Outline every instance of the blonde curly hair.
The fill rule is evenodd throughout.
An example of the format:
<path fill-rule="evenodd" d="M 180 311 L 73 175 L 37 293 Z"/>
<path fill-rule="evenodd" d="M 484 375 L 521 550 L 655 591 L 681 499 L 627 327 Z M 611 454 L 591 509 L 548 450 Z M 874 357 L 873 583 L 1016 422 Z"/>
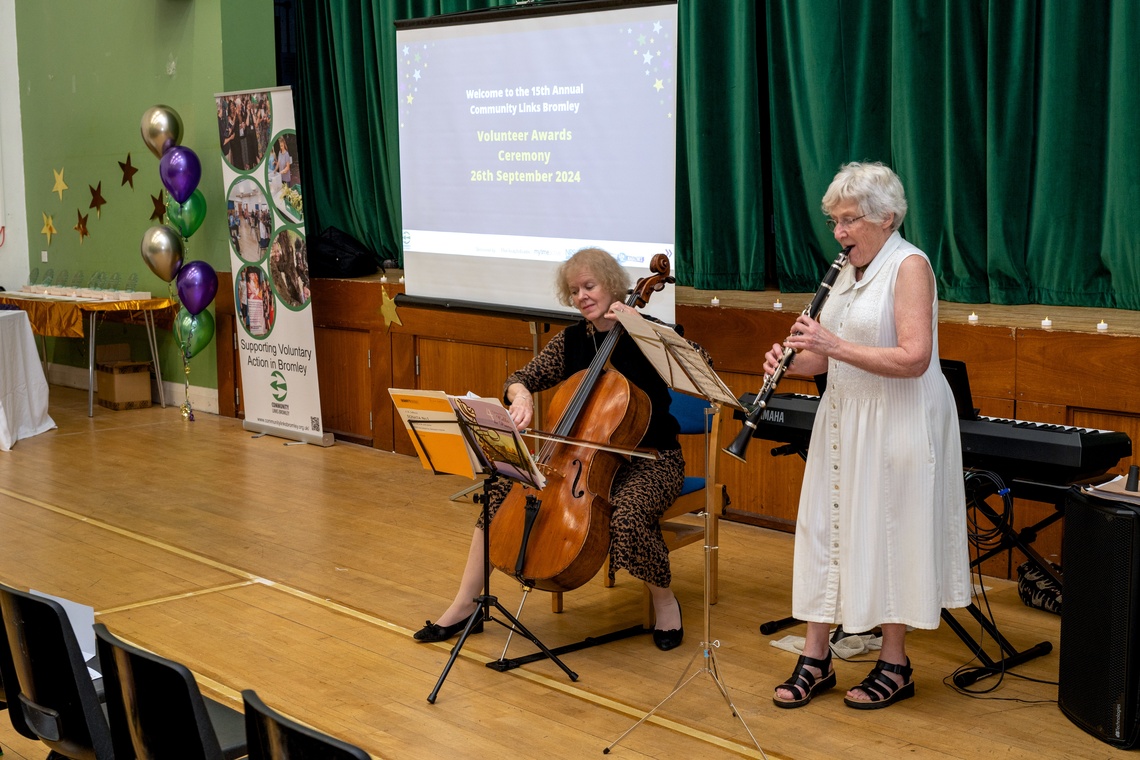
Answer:
<path fill-rule="evenodd" d="M 628 271 L 608 252 L 602 249 L 593 247 L 580 249 L 558 267 L 555 289 L 559 302 L 567 306 L 574 306 L 569 285 L 570 278 L 584 271 L 589 272 L 608 293 L 618 299 L 622 299 L 630 288 L 631 280 Z"/>

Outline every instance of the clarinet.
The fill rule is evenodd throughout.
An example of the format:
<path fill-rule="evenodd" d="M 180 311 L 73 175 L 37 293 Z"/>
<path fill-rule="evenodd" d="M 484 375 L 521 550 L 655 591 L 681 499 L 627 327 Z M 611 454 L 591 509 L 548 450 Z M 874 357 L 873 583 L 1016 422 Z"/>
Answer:
<path fill-rule="evenodd" d="M 772 374 L 765 376 L 763 385 L 757 395 L 755 405 L 746 416 L 741 431 L 730 445 L 722 450 L 740 461 L 746 461 L 745 452 L 760 419 L 785 372 L 791 364 L 796 354 L 795 349 L 785 348 L 778 364 Z M 847 262 L 851 245 L 841 251 L 824 276 L 819 287 L 811 301 L 801 314 L 815 320 L 831 292 L 832 287 L 840 272 Z"/>

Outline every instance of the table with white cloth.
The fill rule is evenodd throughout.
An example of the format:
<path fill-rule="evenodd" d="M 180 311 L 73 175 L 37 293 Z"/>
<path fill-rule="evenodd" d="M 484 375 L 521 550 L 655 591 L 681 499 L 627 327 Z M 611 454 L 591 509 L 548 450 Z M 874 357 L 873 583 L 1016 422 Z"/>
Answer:
<path fill-rule="evenodd" d="M 0 451 L 9 451 L 17 440 L 30 437 L 57 427 L 48 413 L 48 385 L 40 362 L 28 316 L 24 311 L 0 311 Z"/>
<path fill-rule="evenodd" d="M 99 317 L 119 316 L 129 322 L 138 317 L 146 328 L 155 374 L 159 378 L 158 389 L 160 404 L 165 408 L 165 403 L 155 330 L 156 315 L 167 312 L 172 315 L 177 313 L 177 303 L 169 298 L 156 298 L 120 301 L 21 293 L 1 293 L 0 304 L 14 305 L 26 311 L 33 330 L 38 336 L 88 339 L 88 416 L 94 416 L 96 332 Z M 88 321 L 86 334 L 84 328 L 84 316 Z"/>

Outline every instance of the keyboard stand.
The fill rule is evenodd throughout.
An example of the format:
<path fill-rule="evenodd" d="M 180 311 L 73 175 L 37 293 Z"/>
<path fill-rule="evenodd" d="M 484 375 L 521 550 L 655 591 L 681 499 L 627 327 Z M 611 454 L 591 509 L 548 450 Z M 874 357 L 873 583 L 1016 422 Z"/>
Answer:
<path fill-rule="evenodd" d="M 1043 641 L 1023 651 L 1018 651 L 1000 632 L 994 623 L 982 613 L 975 604 L 970 603 L 965 609 L 970 613 L 986 633 L 990 635 L 998 645 L 1003 657 L 996 661 L 989 656 L 982 646 L 946 608 L 941 611 L 941 617 L 966 645 L 974 656 L 982 663 L 982 667 L 966 670 L 955 675 L 953 681 L 959 687 L 964 688 L 987 676 L 1004 673 L 1005 671 L 1030 660 L 1050 653 L 1053 647 L 1051 642 Z"/>
<path fill-rule="evenodd" d="M 1032 546 L 1039 532 L 1062 518 L 1065 496 L 1071 486 L 1047 484 L 1016 479 L 1007 484 L 1013 497 L 1053 505 L 1055 511 L 1036 523 L 1019 531 L 1009 524 L 985 501 L 986 497 L 996 495 L 994 491 L 977 495 L 974 506 L 1002 533 L 998 545 L 981 554 L 971 562 L 971 567 L 976 567 L 992 557 L 1014 548 L 1022 552 L 1033 565 L 1060 588 L 1063 582 L 1051 564 L 1040 555 Z"/>
<path fill-rule="evenodd" d="M 1022 552 L 1033 565 L 1061 588 L 1061 579 L 1050 563 L 1031 547 L 1039 531 L 1063 517 L 1063 503 L 1070 486 L 1047 484 L 1015 479 L 1008 484 L 1012 497 L 1054 505 L 1055 511 L 1040 521 L 1019 531 L 1007 523 L 984 499 L 997 493 L 973 493 L 973 505 L 1002 533 L 998 545 L 983 553 L 971 561 L 971 567 L 977 567 L 990 558 L 1008 550 L 1015 548 Z M 1018 651 L 1000 632 L 994 622 L 985 616 L 975 604 L 971 603 L 965 608 L 998 645 L 1002 659 L 994 660 L 964 626 L 946 609 L 941 610 L 941 617 L 976 657 L 982 663 L 982 667 L 964 671 L 954 676 L 954 683 L 959 687 L 964 688 L 989 675 L 1000 674 L 1011 668 L 1052 652 L 1052 642 L 1043 641 L 1023 651 Z"/>

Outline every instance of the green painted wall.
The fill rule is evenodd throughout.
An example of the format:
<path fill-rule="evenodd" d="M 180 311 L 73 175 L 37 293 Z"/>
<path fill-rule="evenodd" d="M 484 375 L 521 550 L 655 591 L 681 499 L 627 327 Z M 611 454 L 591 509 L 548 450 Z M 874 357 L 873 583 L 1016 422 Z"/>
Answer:
<path fill-rule="evenodd" d="M 17 0 L 16 15 L 25 179 L 31 266 L 43 278 L 48 267 L 72 280 L 80 270 L 88 280 L 96 271 L 119 276 L 121 285 L 135 274 L 139 289 L 166 296 L 171 287 L 151 272 L 140 255 L 139 241 L 152 222 L 153 200 L 164 189 L 158 174 L 158 160 L 141 140 L 139 124 L 143 112 L 159 103 L 177 110 L 185 127 L 181 144 L 195 151 L 203 164 L 199 188 L 208 202 L 204 225 L 188 240 L 184 260 L 203 259 L 221 272 L 230 270 L 214 93 L 275 85 L 273 0 L 116 0 L 112 3 L 75 0 Z M 99 342 L 129 341 L 135 359 L 149 356 L 143 328 L 108 324 L 99 328 Z M 180 383 L 185 378 L 178 348 L 169 331 L 160 331 L 159 338 L 164 379 Z M 210 346 L 191 361 L 190 384 L 208 388 L 217 388 L 215 351 Z M 48 344 L 51 362 L 86 367 L 83 341 L 60 340 Z M 124 183 L 119 163 L 128 160 L 135 166 L 134 187 Z M 44 214 L 50 215 L 57 233 L 49 240 L 41 231 Z M 86 215 L 89 237 L 82 239 L 75 229 L 80 215 Z M 58 170 L 68 188 L 60 194 L 52 191 Z M 97 214 L 91 188 L 98 188 L 105 203 Z M 40 262 L 43 250 L 48 251 L 48 264 Z"/>

